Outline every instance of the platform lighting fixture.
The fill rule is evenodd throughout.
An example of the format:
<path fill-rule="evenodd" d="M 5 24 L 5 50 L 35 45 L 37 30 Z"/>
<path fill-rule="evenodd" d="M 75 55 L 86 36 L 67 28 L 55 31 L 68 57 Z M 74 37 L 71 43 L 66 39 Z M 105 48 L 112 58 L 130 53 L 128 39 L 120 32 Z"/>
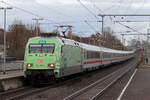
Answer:
<path fill-rule="evenodd" d="M 5 75 L 6 71 L 6 11 L 9 10 L 14 9 L 11 7 L 0 7 L 0 10 L 4 10 L 4 53 L 3 64 L 4 62 L 3 67 L 3 72 Z"/>

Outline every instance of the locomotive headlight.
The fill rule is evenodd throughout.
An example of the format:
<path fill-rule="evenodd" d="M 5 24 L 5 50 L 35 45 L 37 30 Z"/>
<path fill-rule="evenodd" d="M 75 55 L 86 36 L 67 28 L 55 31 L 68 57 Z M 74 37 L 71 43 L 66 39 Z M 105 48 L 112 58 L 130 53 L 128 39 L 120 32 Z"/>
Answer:
<path fill-rule="evenodd" d="M 34 64 L 29 64 L 28 62 L 27 67 L 32 67 L 33 65 Z"/>
<path fill-rule="evenodd" d="M 49 67 L 54 68 L 54 64 L 48 64 Z"/>

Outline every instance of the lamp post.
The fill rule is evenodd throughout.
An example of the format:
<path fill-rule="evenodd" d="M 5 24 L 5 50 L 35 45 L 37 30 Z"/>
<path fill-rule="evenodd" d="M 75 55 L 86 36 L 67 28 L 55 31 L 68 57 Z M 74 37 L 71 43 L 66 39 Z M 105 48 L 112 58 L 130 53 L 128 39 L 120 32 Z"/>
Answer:
<path fill-rule="evenodd" d="M 4 10 L 4 53 L 3 64 L 4 62 L 3 68 L 3 72 L 5 75 L 6 71 L 6 11 L 12 9 L 12 7 L 1 7 L 0 10 Z"/>

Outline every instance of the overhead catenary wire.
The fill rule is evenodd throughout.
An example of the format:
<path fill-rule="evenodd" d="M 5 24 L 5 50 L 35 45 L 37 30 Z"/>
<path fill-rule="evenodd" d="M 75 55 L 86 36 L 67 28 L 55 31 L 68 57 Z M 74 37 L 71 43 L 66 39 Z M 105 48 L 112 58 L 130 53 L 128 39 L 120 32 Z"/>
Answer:
<path fill-rule="evenodd" d="M 86 10 L 96 18 L 99 19 L 95 13 L 94 13 L 87 7 L 80 1 L 82 0 L 77 0 Z"/>
<path fill-rule="evenodd" d="M 49 19 L 39 15 L 30 11 L 26 10 L 26 9 L 15 6 L 14 5 L 4 1 L 0 1 L 2 3 L 7 5 L 12 6 L 12 7 L 22 11 L 29 14 L 33 16 L 35 16 L 39 18 L 43 18 L 45 20 L 50 21 L 56 24 L 59 24 L 60 26 L 60 23 L 55 22 Z"/>
<path fill-rule="evenodd" d="M 0 2 L 10 6 L 14 6 L 13 7 L 22 11 L 31 15 L 41 18 L 43 18 L 43 19 L 51 22 L 51 24 L 57 24 L 61 25 L 63 23 L 73 23 L 71 22 L 66 22 L 68 21 L 64 22 L 60 23 L 62 22 L 55 22 L 49 19 L 34 13 L 23 8 L 18 7 L 13 5 L 14 4 L 7 3 L 9 2 L 0 1 Z M 101 22 L 99 21 L 86 21 L 89 22 Z M 96 18 L 98 18 L 94 13 L 93 13 Z M 83 22 L 85 21 L 81 21 L 79 22 Z M 75 23 L 77 22 L 72 22 Z M 82 4 L 82 3 L 81 2 L 81 4 Z M 84 7 L 84 4 L 83 5 Z M 86 6 L 85 5 L 85 7 L 86 7 Z M 87 7 L 87 9 L 88 9 L 88 8 Z M 89 11 L 90 11 L 90 10 L 89 9 Z"/>
<path fill-rule="evenodd" d="M 126 22 L 130 23 L 137 22 L 146 22 L 146 23 L 150 21 L 148 20 L 138 20 L 140 21 L 134 20 L 128 20 L 122 21 L 120 20 L 117 20 L 113 22 Z"/>
<path fill-rule="evenodd" d="M 85 22 L 89 27 L 90 28 L 94 31 L 94 32 L 99 33 L 94 27 L 85 20 Z"/>
<path fill-rule="evenodd" d="M 98 8 L 98 11 L 102 14 L 104 14 L 104 11 L 97 6 L 93 0 L 90 0 L 90 1 L 97 10 Z M 111 21 L 112 23 L 113 21 L 113 19 L 110 15 L 109 18 Z M 85 0 L 87 1 L 89 0 Z"/>
<path fill-rule="evenodd" d="M 79 0 L 77 0 L 86 10 L 94 16 L 94 17 L 100 19 L 96 16 L 98 15 L 96 15 L 87 7 Z M 84 22 L 93 30 L 100 35 L 100 32 L 99 32 L 91 25 L 86 21 Z M 95 5 L 96 7 L 99 11 L 104 13 L 104 12 Z M 112 16 L 109 17 L 111 21 L 114 20 L 110 17 Z"/>
<path fill-rule="evenodd" d="M 95 6 L 96 10 L 97 8 L 100 13 L 104 13 L 104 11 L 97 6 L 93 0 L 90 0 L 90 1 L 93 5 L 94 8 Z"/>
<path fill-rule="evenodd" d="M 98 15 L 93 12 L 87 7 L 79 0 L 77 0 L 85 9 L 97 19 L 100 19 L 96 16 Z M 86 19 L 85 22 L 89 27 L 90 28 L 94 31 L 94 32 L 99 33 L 91 24 L 90 25 Z"/>
<path fill-rule="evenodd" d="M 104 11 L 97 6 L 93 0 L 91 0 L 89 1 L 94 4 L 92 5 L 97 9 L 99 9 L 97 10 L 101 13 L 104 13 Z M 111 16 L 110 15 L 109 17 L 112 22 L 113 20 Z"/>
<path fill-rule="evenodd" d="M 62 24 L 67 23 L 81 23 L 86 22 L 84 21 L 80 20 L 82 21 L 69 21 L 71 22 L 67 21 L 59 22 L 60 23 L 64 23 Z M 98 22 L 98 23 L 102 21 L 97 20 L 99 21 L 86 21 L 87 22 Z M 94 17 L 95 15 L 97 19 L 97 16 L 93 13 Z M 95 30 L 93 26 L 89 25 L 92 27 L 93 27 L 94 31 Z M 48 8 L 50 7 L 45 6 Z M 48 24 L 50 23 L 45 23 Z M 84 5 L 84 4 L 83 3 L 83 5 Z M 87 7 L 87 9 L 88 9 L 88 8 Z M 98 9 L 98 8 L 97 7 L 97 9 Z M 100 9 L 99 10 L 100 12 Z M 90 11 L 90 13 L 91 13 L 91 12 Z M 68 15 L 68 17 L 69 17 L 69 16 Z M 43 24 L 44 24 L 44 23 L 43 22 Z M 96 32 L 97 32 L 97 31 L 96 30 Z"/>
<path fill-rule="evenodd" d="M 141 23 L 145 22 L 143 23 L 147 22 L 145 23 L 150 22 L 145 20 L 146 21 L 134 21 L 136 20 L 132 21 L 128 20 L 126 21 L 114 21 L 114 23 L 117 22 L 118 23 L 119 22 L 123 23 L 126 22 L 131 23 L 136 22 Z M 139 30 L 140 28 L 140 30 L 144 28 L 145 26 L 144 24 L 142 27 L 138 27 Z M 144 27 L 143 28 L 143 26 L 144 26 Z"/>
<path fill-rule="evenodd" d="M 14 7 L 14 5 L 7 2 L 1 1 L 0 2 L 2 3 L 13 7 L 14 8 L 18 9 L 24 12 L 37 17 L 42 18 L 45 20 L 50 21 L 52 25 L 53 24 L 56 24 L 61 25 L 62 23 L 55 22 L 47 18 L 44 18 L 44 17 L 37 14 L 31 11 L 27 10 L 23 8 L 21 8 L 15 5 Z M 86 21 L 87 22 L 101 22 L 99 21 Z M 97 31 L 93 28 L 95 32 L 99 32 Z M 90 28 L 92 27 L 88 24 L 88 25 Z M 84 22 L 84 21 L 80 21 L 80 22 Z M 65 23 L 64 21 L 63 23 Z M 98 18 L 98 17 L 97 16 L 97 18 Z M 66 23 L 67 23 L 67 22 L 66 21 Z M 71 23 L 72 23 L 72 22 L 71 21 Z"/>
<path fill-rule="evenodd" d="M 2 1 L 0 1 L 0 2 L 10 6 L 14 6 L 12 7 L 15 8 L 27 13 L 34 16 L 42 18 L 43 17 L 39 15 L 32 12 L 19 7 L 13 5 L 9 3 Z"/>
<path fill-rule="evenodd" d="M 71 24 L 76 23 L 82 23 L 86 21 L 80 20 L 82 21 L 63 21 L 58 23 L 62 24 L 71 23 L 69 24 L 73 23 Z M 88 22 L 93 23 L 98 23 L 102 21 L 96 21 L 92 20 L 94 21 L 90 20 L 86 22 Z M 40 23 L 43 24 L 53 24 L 55 23 L 47 22 L 45 23 Z"/>
<path fill-rule="evenodd" d="M 57 8 L 53 9 L 55 8 L 51 8 L 47 6 L 40 4 L 36 2 L 37 5 L 43 6 L 43 7 L 51 10 L 58 14 L 66 17 L 70 17 L 71 19 L 72 16 L 67 15 L 57 10 L 55 9 Z"/>
<path fill-rule="evenodd" d="M 116 22 L 119 24 L 133 31 L 141 34 L 141 32 L 139 32 L 139 31 L 132 28 L 119 22 Z"/>
<path fill-rule="evenodd" d="M 94 1 L 90 0 L 91 2 L 92 4 L 93 2 L 93 6 L 97 9 L 99 9 L 97 10 L 101 13 L 104 13 L 104 11 L 97 6 Z M 109 17 L 112 22 L 113 20 L 111 16 L 110 15 Z"/>
<path fill-rule="evenodd" d="M 141 36 L 143 37 L 145 37 L 146 35 L 143 35 L 143 32 L 140 32 L 137 29 L 134 29 L 126 25 L 125 25 L 119 22 L 115 22 L 131 30 L 134 32 L 139 33 L 138 38 L 139 41 L 141 41 L 142 39 Z M 145 25 L 143 25 L 142 27 L 139 27 L 138 29 L 142 30 L 141 29 L 144 29 L 145 28 Z M 141 36 L 139 36 L 141 34 Z M 144 26 L 144 27 L 143 26 Z M 146 33 L 145 33 L 146 34 Z"/>

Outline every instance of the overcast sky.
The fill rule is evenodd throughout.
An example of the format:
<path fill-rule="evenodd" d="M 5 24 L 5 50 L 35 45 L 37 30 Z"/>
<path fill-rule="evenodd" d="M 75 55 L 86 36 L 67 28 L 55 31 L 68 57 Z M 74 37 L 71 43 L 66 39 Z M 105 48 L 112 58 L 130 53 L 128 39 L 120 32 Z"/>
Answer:
<path fill-rule="evenodd" d="M 53 27 L 59 24 L 55 24 L 53 23 L 58 23 L 62 25 L 72 25 L 73 27 L 73 32 L 80 35 L 89 35 L 95 31 L 101 31 L 101 22 L 95 22 L 102 19 L 96 15 L 101 14 L 101 13 L 110 14 L 114 13 L 117 14 L 121 13 L 132 14 L 150 14 L 150 0 L 80 0 L 80 3 L 79 0 L 0 0 L 0 1 L 4 1 L 5 3 L 0 2 L 0 7 L 7 7 L 11 6 L 14 8 L 11 10 L 7 11 L 7 25 L 8 25 L 12 24 L 14 20 L 22 20 L 23 23 L 28 24 L 33 24 L 32 18 L 34 18 L 40 16 L 47 20 L 41 21 L 41 23 L 52 23 L 50 24 L 41 24 L 41 28 L 42 27 L 44 31 L 51 31 L 56 27 Z M 150 17 L 123 17 L 125 18 L 119 17 L 112 17 L 112 21 L 109 17 L 105 17 L 105 27 L 108 26 L 112 28 L 114 32 L 119 32 L 130 31 L 130 29 L 128 29 L 120 25 L 115 23 L 114 25 L 113 21 L 116 20 L 127 20 L 136 21 L 140 20 L 145 21 L 149 21 Z M 138 30 L 140 32 L 146 32 L 149 25 L 149 22 L 141 23 L 133 22 L 135 23 L 122 23 L 129 26 L 134 29 Z M 0 11 L 0 28 L 4 27 L 3 26 L 3 13 L 4 12 Z M 34 14 L 34 15 L 25 12 L 17 8 L 25 9 L 27 11 Z M 134 38 L 138 36 L 131 37 L 133 36 L 129 37 L 127 38 Z M 87 20 L 88 24 L 87 24 L 83 21 Z M 78 32 L 82 32 L 82 34 L 80 33 L 76 33 Z M 82 4 L 84 4 L 84 8 Z M 120 37 L 119 35 L 116 36 Z M 9 4 L 4 4 L 7 3 Z M 37 15 L 39 16 L 34 16 Z"/>

